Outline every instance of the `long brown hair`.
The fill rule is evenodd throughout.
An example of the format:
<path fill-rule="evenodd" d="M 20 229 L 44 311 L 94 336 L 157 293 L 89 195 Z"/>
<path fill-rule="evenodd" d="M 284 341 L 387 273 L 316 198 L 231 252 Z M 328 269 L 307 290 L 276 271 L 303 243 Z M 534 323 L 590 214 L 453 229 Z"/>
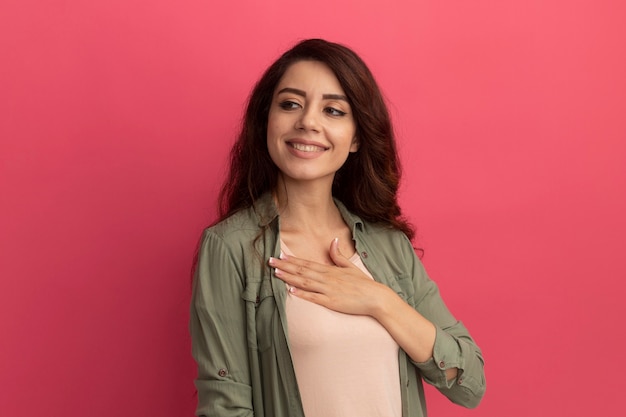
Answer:
<path fill-rule="evenodd" d="M 414 236 L 414 229 L 402 215 L 397 199 L 397 195 L 401 174 L 400 162 L 398 157 L 393 129 L 387 108 L 377 83 L 367 66 L 357 54 L 345 46 L 320 39 L 308 39 L 300 42 L 286 52 L 268 68 L 253 89 L 248 102 L 241 131 L 231 151 L 229 172 L 220 192 L 219 203 L 219 220 L 223 219 L 242 209 L 248 208 L 264 193 L 275 188 L 277 184 L 278 169 L 271 159 L 267 147 L 267 129 L 269 112 L 275 88 L 288 68 L 296 62 L 306 60 L 318 61 L 327 65 L 334 73 L 346 94 L 353 113 L 356 125 L 356 135 L 359 145 L 358 151 L 350 154 L 346 162 L 335 175 L 332 191 L 334 196 L 344 203 L 349 210 L 367 221 L 383 224 L 403 231 L 411 240 Z"/>

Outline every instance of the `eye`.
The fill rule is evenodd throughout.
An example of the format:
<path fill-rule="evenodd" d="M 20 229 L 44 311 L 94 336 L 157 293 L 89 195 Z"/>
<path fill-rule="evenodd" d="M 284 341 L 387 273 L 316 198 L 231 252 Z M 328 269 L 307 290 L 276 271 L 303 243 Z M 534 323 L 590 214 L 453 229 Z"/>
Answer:
<path fill-rule="evenodd" d="M 284 110 L 293 110 L 299 108 L 300 106 L 299 104 L 293 101 L 287 100 L 286 100 L 279 103 L 279 107 Z"/>
<path fill-rule="evenodd" d="M 327 107 L 323 110 L 327 113 L 333 116 L 342 116 L 346 115 L 346 112 L 344 112 L 335 108 L 331 107 Z"/>

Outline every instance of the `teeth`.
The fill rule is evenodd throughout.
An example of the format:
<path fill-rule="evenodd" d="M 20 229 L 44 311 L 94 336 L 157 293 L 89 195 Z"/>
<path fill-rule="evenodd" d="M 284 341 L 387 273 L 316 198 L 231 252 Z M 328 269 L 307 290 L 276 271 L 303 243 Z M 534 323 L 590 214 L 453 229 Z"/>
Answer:
<path fill-rule="evenodd" d="M 323 151 L 324 149 L 320 147 L 313 145 L 308 145 L 296 143 L 291 143 L 291 146 L 296 149 L 300 151 L 307 152 L 316 152 Z"/>

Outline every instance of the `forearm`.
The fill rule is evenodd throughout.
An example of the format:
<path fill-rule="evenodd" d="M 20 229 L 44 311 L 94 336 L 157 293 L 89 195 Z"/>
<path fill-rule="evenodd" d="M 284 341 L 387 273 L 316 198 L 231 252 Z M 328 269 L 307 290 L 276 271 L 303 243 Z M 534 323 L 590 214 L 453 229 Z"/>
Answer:
<path fill-rule="evenodd" d="M 372 316 L 381 323 L 399 345 L 409 356 L 414 362 L 421 363 L 428 361 L 433 357 L 433 351 L 436 338 L 436 326 L 428 320 L 404 301 L 393 290 L 381 284 L 381 294 L 380 299 Z M 458 375 L 458 368 L 454 367 L 445 370 L 447 380 L 453 380 Z"/>
<path fill-rule="evenodd" d="M 452 315 L 441 298 L 436 284 L 429 278 L 421 263 L 415 255 L 410 242 L 406 239 L 400 251 L 405 251 L 403 259 L 408 259 L 414 261 L 410 266 L 411 274 L 394 276 L 393 280 L 381 279 L 382 283 L 391 288 L 386 291 L 378 291 L 370 298 L 375 300 L 375 314 L 397 341 L 424 380 L 438 389 L 452 401 L 467 407 L 474 407 L 479 403 L 485 390 L 485 382 L 482 353 L 463 324 Z"/>
<path fill-rule="evenodd" d="M 399 297 L 393 290 L 381 284 L 378 299 L 371 314 L 389 333 L 403 350 L 408 354 L 410 358 L 416 362 L 423 362 L 432 357 L 436 334 L 435 326 Z"/>

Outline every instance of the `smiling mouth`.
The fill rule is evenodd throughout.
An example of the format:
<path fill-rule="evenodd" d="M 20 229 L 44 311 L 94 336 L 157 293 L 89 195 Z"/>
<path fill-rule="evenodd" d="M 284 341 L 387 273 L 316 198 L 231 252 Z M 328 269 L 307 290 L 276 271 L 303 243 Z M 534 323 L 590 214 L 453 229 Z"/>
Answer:
<path fill-rule="evenodd" d="M 328 148 L 319 147 L 321 146 L 312 145 L 297 143 L 289 142 L 288 144 L 295 149 L 304 152 L 321 152 L 326 150 Z"/>

